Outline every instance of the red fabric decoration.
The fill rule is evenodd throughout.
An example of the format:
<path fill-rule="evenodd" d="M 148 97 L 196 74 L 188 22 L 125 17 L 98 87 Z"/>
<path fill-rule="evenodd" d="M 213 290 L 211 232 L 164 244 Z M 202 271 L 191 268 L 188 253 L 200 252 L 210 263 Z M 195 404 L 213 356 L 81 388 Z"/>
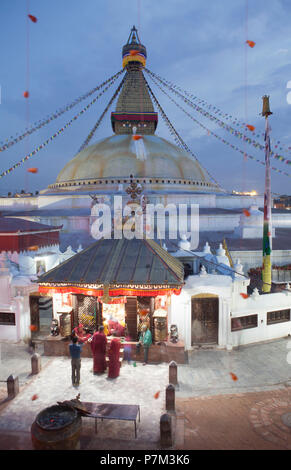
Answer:
<path fill-rule="evenodd" d="M 27 91 L 26 90 L 23 94 L 24 97 L 27 98 L 29 97 L 29 92 Z"/>
<path fill-rule="evenodd" d="M 248 40 L 246 42 L 252 49 L 254 47 L 256 43 L 254 41 Z"/>
<path fill-rule="evenodd" d="M 34 24 L 35 23 L 37 22 L 37 18 L 35 16 L 28 14 L 28 16 Z"/>
<path fill-rule="evenodd" d="M 250 213 L 247 209 L 243 209 L 243 212 L 245 216 L 250 217 L 251 214 Z"/>
<path fill-rule="evenodd" d="M 37 173 L 38 172 L 38 168 L 29 168 L 27 171 L 31 173 Z"/>
<path fill-rule="evenodd" d="M 245 299 L 246 299 L 250 296 L 249 295 L 244 293 L 240 293 L 241 296 Z"/>
<path fill-rule="evenodd" d="M 124 287 L 126 288 L 112 289 L 109 290 L 109 296 L 146 296 L 153 297 L 162 295 L 172 295 L 170 294 L 180 295 L 181 291 L 181 287 L 177 288 L 161 289 L 157 290 L 143 289 L 142 287 L 135 289 L 128 288 Z M 68 293 L 83 294 L 85 295 L 99 297 L 103 295 L 103 289 L 93 289 L 83 288 L 71 286 L 63 287 L 53 286 L 45 286 L 39 285 L 39 293 L 49 293 L 51 296 L 55 293 Z"/>
<path fill-rule="evenodd" d="M 238 379 L 238 378 L 234 373 L 230 372 L 230 377 L 231 375 L 232 380 L 237 381 Z"/>
<path fill-rule="evenodd" d="M 246 126 L 250 131 L 254 131 L 255 130 L 255 126 L 251 125 L 246 125 Z"/>

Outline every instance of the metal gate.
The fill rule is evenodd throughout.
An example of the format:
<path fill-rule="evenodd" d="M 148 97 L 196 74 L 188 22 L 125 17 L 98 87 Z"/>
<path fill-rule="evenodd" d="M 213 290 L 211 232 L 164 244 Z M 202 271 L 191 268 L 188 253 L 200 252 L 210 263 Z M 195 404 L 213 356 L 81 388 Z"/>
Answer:
<path fill-rule="evenodd" d="M 204 343 L 218 343 L 218 297 L 205 297 L 192 297 L 192 320 L 191 343 L 192 345 Z"/>
<path fill-rule="evenodd" d="M 99 303 L 96 297 L 91 296 L 77 295 L 77 308 L 78 324 L 82 324 L 85 328 L 91 332 L 94 332 L 95 328 L 102 324 L 102 321 L 100 317 L 100 312 Z"/>

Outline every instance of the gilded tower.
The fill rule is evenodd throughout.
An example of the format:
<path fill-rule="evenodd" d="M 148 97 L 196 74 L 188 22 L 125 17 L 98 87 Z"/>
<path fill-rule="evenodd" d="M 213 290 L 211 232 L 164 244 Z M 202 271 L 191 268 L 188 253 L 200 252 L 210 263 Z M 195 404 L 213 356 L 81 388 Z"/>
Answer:
<path fill-rule="evenodd" d="M 111 114 L 111 120 L 113 131 L 117 134 L 132 134 L 135 126 L 138 134 L 153 135 L 156 129 L 158 120 L 158 116 L 154 109 L 149 93 L 147 89 L 142 71 L 146 63 L 147 54 L 145 46 L 141 44 L 136 28 L 133 25 L 127 43 L 123 46 L 122 53 L 123 66 L 126 70 L 126 74 L 125 81 L 120 94 L 116 107 L 116 111 Z"/>

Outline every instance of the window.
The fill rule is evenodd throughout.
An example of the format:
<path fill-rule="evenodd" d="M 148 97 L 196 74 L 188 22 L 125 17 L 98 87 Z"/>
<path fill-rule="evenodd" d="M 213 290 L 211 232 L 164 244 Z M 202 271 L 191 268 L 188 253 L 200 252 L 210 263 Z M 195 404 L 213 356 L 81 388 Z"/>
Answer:
<path fill-rule="evenodd" d="M 271 312 L 267 312 L 267 325 L 284 322 L 289 321 L 290 321 L 290 309 L 285 309 L 287 310 L 282 310 Z"/>
<path fill-rule="evenodd" d="M 15 314 L 10 312 L 5 313 L 1 312 L 0 313 L 0 325 L 15 325 Z"/>
<path fill-rule="evenodd" d="M 236 331 L 244 329 L 253 328 L 254 328 L 258 326 L 258 316 L 256 315 L 251 315 L 247 316 L 234 318 L 231 319 L 231 331 Z"/>

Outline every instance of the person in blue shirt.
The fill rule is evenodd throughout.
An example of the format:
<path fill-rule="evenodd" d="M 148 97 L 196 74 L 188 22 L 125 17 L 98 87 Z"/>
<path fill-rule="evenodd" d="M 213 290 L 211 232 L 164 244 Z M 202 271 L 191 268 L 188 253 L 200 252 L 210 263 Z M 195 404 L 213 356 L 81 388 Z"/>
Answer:
<path fill-rule="evenodd" d="M 72 336 L 72 344 L 69 345 L 70 355 L 71 355 L 72 375 L 72 385 L 75 386 L 79 386 L 80 382 L 80 378 L 81 358 L 81 354 L 83 346 L 83 344 L 81 343 L 76 343 L 78 342 L 78 338 L 74 336 L 73 338 Z"/>

